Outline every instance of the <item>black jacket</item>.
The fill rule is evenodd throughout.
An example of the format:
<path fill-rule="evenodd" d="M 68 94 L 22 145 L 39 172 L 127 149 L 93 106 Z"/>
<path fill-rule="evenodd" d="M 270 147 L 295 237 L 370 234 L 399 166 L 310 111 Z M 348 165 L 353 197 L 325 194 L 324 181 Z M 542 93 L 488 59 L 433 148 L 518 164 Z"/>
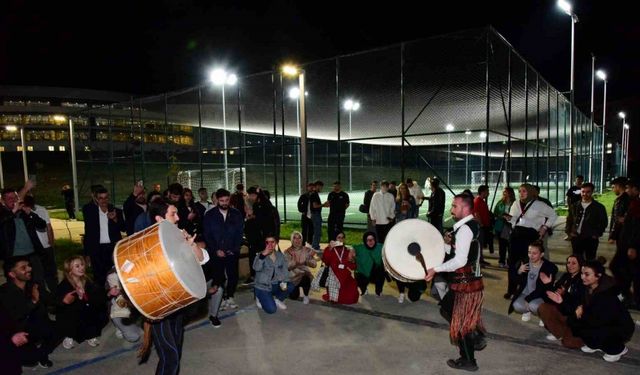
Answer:
<path fill-rule="evenodd" d="M 135 221 L 140 213 L 145 212 L 143 208 L 138 205 L 135 201 L 136 197 L 131 193 L 125 202 L 124 201 L 123 208 L 123 212 L 125 220 L 125 230 L 128 236 L 134 233 L 134 227 Z"/>
<path fill-rule="evenodd" d="M 84 234 L 83 247 L 85 255 L 89 255 L 98 252 L 100 247 L 100 233 L 99 208 L 97 204 L 93 202 L 90 202 L 85 205 L 82 210 L 84 218 Z M 109 211 L 114 210 L 116 211 L 117 223 L 112 220 L 108 220 L 108 230 L 111 243 L 115 245 L 122 237 L 121 232 L 125 230 L 125 224 L 122 210 L 116 208 L 110 204 L 108 208 Z"/>
<path fill-rule="evenodd" d="M 0 206 L 0 258 L 4 259 L 13 256 L 16 236 L 16 231 L 14 218 L 18 218 L 23 220 L 29 236 L 33 245 L 34 251 L 38 251 L 42 249 L 41 244 L 36 232 L 39 231 L 46 231 L 47 227 L 46 221 L 41 218 L 33 211 L 29 214 L 27 214 L 21 210 L 17 211 L 15 214 L 5 206 Z"/>
<path fill-rule="evenodd" d="M 24 290 L 20 289 L 12 282 L 8 282 L 0 286 L 0 308 L 7 313 L 7 314 L 16 325 L 17 331 L 26 331 L 29 318 L 35 317 L 48 320 L 45 308 L 41 300 L 34 304 L 32 301 L 31 294 L 33 283 L 28 282 Z M 39 288 L 41 297 L 43 288 Z"/>
<path fill-rule="evenodd" d="M 609 239 L 612 240 L 617 240 L 620 234 L 623 224 L 618 222 L 618 219 L 624 218 L 626 214 L 629 207 L 630 199 L 629 195 L 625 191 L 615 199 L 612 209 L 609 228 L 610 232 Z"/>
<path fill-rule="evenodd" d="M 445 194 L 442 188 L 438 187 L 435 191 L 433 191 L 428 199 L 429 201 L 427 217 L 438 217 L 443 216 L 445 208 Z"/>
<path fill-rule="evenodd" d="M 559 305 L 549 299 L 546 295 L 543 297 L 546 303 L 557 305 L 561 313 L 566 316 L 573 314 L 578 306 L 582 303 L 583 295 L 584 297 L 585 288 L 581 278 L 581 273 L 579 272 L 573 277 L 567 272 L 562 275 L 555 283 L 551 283 L 547 285 L 549 291 L 556 291 L 561 288 L 565 290 L 562 295 L 563 300 L 561 304 Z"/>
<path fill-rule="evenodd" d="M 554 283 L 558 269 L 555 264 L 544 258 L 541 258 L 543 262 L 539 271 L 538 277 L 536 281 L 536 289 L 524 298 L 528 302 L 538 298 L 545 298 L 548 287 L 544 284 L 540 278 L 540 274 L 544 273 L 552 278 L 551 285 Z M 518 275 L 519 282 L 515 293 L 510 304 L 508 312 L 510 313 L 514 311 L 513 304 L 520 296 L 527 286 L 528 272 Z"/>
<path fill-rule="evenodd" d="M 614 283 L 609 276 L 603 275 L 600 285 L 590 295 L 589 290 L 585 289 L 582 302 L 583 310 L 582 317 L 579 319 L 573 314 L 569 316 L 567 322 L 575 335 L 582 338 L 589 338 L 591 342 L 593 338 L 604 337 L 611 339 L 611 337 L 616 337 L 623 342 L 630 340 L 635 329 L 635 325 L 629 313 L 617 296 L 614 287 Z"/>
<path fill-rule="evenodd" d="M 581 232 L 577 237 L 584 238 L 601 237 L 607 227 L 608 219 L 605 207 L 600 203 L 594 200 L 585 210 L 582 206 L 581 201 L 574 204 L 572 210 L 569 210 L 566 227 L 568 234 L 576 234 L 581 220 L 583 221 Z"/>

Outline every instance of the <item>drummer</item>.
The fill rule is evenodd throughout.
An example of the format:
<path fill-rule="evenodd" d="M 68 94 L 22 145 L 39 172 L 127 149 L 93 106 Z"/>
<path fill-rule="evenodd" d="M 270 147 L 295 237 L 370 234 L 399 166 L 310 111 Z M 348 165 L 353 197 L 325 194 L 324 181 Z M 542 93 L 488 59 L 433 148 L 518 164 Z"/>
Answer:
<path fill-rule="evenodd" d="M 148 339 L 148 330 L 151 329 L 151 334 L 159 359 L 156 369 L 156 374 L 175 374 L 179 373 L 181 353 L 182 349 L 184 326 L 183 320 L 184 314 L 182 310 L 177 311 L 161 320 L 151 323 L 145 322 L 145 339 L 139 351 L 138 356 L 146 360 L 150 346 Z M 166 220 L 173 224 L 177 224 L 179 218 L 176 206 L 167 203 L 163 201 L 157 201 L 150 205 L 148 213 L 155 223 L 159 223 Z M 209 260 L 209 253 L 194 242 L 194 237 L 187 237 L 194 255 L 201 266 Z"/>
<path fill-rule="evenodd" d="M 479 249 L 478 240 L 479 226 L 473 215 L 473 198 L 465 194 L 455 195 L 450 213 L 457 222 L 453 228 L 453 232 L 445 234 L 445 251 L 447 255 L 443 264 L 427 270 L 426 281 L 431 281 L 437 273 L 449 272 L 449 290 L 440 303 L 441 313 L 450 323 L 450 336 L 452 341 L 458 344 L 461 357 L 455 360 L 450 359 L 446 362 L 451 368 L 465 370 L 474 371 L 478 369 L 474 354 L 474 350 L 482 350 L 487 345 L 480 341 L 477 331 L 482 334 L 484 329 L 481 317 L 482 304 L 484 299 L 482 278 L 479 272 Z"/>

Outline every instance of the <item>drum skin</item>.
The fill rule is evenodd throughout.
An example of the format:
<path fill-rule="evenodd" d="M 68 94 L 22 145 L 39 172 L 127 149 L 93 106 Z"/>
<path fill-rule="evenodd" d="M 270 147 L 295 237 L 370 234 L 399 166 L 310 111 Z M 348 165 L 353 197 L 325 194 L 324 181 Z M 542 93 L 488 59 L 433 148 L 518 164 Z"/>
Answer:
<path fill-rule="evenodd" d="M 123 239 L 116 244 L 114 252 L 114 262 L 118 276 L 123 287 L 130 300 L 140 313 L 152 320 L 158 320 L 204 297 L 206 293 L 206 285 L 203 272 L 182 234 L 176 225 L 167 221 L 163 221 Z"/>
<path fill-rule="evenodd" d="M 384 267 L 391 276 L 400 281 L 407 282 L 411 282 L 423 280 L 426 275 L 422 266 L 415 256 L 408 253 L 408 246 L 412 243 L 417 243 L 420 247 L 420 251 L 425 261 L 427 269 L 440 265 L 443 261 L 445 256 L 443 237 L 435 227 L 426 221 L 418 219 L 406 219 L 393 226 L 386 237 L 382 254 Z"/>

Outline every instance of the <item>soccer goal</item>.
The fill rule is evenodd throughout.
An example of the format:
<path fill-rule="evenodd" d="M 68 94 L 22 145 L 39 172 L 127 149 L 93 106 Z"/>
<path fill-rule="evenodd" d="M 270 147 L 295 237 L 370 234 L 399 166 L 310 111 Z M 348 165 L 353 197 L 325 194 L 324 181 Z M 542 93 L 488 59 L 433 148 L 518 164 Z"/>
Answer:
<path fill-rule="evenodd" d="M 202 180 L 201 178 L 201 170 L 191 170 L 179 171 L 177 175 L 177 180 L 183 187 L 187 187 L 194 191 L 194 193 L 201 187 L 205 187 L 210 193 L 220 188 L 225 188 L 232 192 L 235 190 L 235 186 L 240 183 L 244 184 L 246 187 L 246 173 L 245 168 L 230 168 L 228 169 L 204 169 L 202 172 Z M 227 184 L 225 184 L 225 178 L 228 180 Z"/>
<path fill-rule="evenodd" d="M 503 171 L 488 171 L 488 181 L 486 180 L 485 175 L 485 171 L 471 171 L 471 185 L 490 185 L 501 184 L 505 185 L 507 181 L 507 171 L 501 170 Z M 509 176 L 511 184 L 518 183 L 522 182 L 522 171 L 511 171 Z"/>

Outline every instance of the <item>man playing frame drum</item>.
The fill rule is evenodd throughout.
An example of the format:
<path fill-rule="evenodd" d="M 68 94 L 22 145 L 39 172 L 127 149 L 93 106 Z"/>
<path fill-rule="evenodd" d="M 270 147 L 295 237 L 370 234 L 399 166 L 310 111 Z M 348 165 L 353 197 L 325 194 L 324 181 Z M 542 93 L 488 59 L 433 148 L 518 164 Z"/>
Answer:
<path fill-rule="evenodd" d="M 455 360 L 450 359 L 446 362 L 452 368 L 470 371 L 474 371 L 478 369 L 474 354 L 474 350 L 482 350 L 486 345 L 483 338 L 484 329 L 481 317 L 482 304 L 484 298 L 482 277 L 480 273 L 478 240 L 479 226 L 473 215 L 473 197 L 466 194 L 460 194 L 455 196 L 452 203 L 451 214 L 456 221 L 452 231 L 444 235 L 446 257 L 443 264 L 427 270 L 426 281 L 432 280 L 437 273 L 448 273 L 449 290 L 440 303 L 441 313 L 450 323 L 450 339 L 459 346 L 460 358 Z"/>
<path fill-rule="evenodd" d="M 147 358 L 150 346 L 150 340 L 152 337 L 159 359 L 156 369 L 156 374 L 176 374 L 179 372 L 184 330 L 184 325 L 183 321 L 184 315 L 183 310 L 179 310 L 161 319 L 152 323 L 145 321 L 145 330 L 144 341 L 138 353 L 138 357 L 142 358 L 143 361 Z M 152 203 L 148 212 L 151 219 L 156 223 L 167 221 L 173 224 L 177 224 L 179 217 L 177 213 L 177 207 L 161 201 Z M 210 259 L 207 251 L 201 248 L 194 241 L 194 237 L 188 237 L 186 238 L 191 246 L 194 256 L 200 265 L 204 264 Z"/>

